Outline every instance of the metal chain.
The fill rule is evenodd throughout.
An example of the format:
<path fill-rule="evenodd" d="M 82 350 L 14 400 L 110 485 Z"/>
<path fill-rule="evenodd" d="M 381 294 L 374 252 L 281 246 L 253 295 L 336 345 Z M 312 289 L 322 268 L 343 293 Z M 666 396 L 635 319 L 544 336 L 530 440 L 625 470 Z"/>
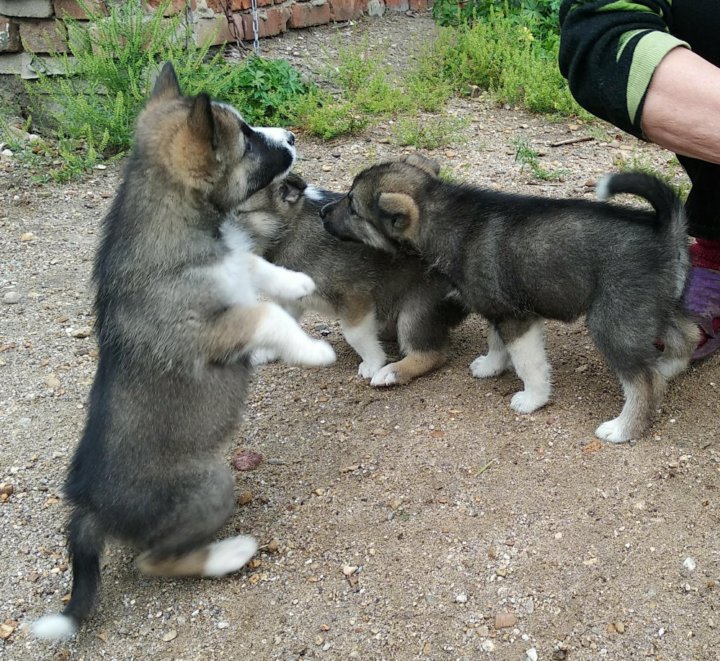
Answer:
<path fill-rule="evenodd" d="M 240 50 L 245 50 L 246 48 L 240 37 L 240 30 L 239 17 L 233 13 L 231 5 L 231 0 L 221 0 L 220 5 L 226 18 L 229 28 L 231 34 L 234 39 L 236 47 Z"/>
<path fill-rule="evenodd" d="M 253 42 L 253 47 L 255 55 L 259 57 L 259 32 L 258 17 L 257 0 L 251 0 L 252 24 L 254 41 Z"/>

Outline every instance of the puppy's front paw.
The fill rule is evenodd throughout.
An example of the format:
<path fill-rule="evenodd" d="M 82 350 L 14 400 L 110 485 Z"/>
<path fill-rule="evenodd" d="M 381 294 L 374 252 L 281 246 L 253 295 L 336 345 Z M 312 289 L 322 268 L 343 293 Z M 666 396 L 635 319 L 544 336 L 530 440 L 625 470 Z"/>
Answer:
<path fill-rule="evenodd" d="M 390 364 L 383 367 L 375 373 L 371 380 L 371 386 L 376 387 L 387 387 L 400 384 L 401 382 L 398 374 L 393 365 Z"/>
<path fill-rule="evenodd" d="M 253 537 L 245 535 L 240 535 L 210 544 L 207 548 L 208 555 L 203 572 L 203 576 L 218 577 L 236 571 L 242 567 L 250 560 L 257 550 L 257 543 Z"/>
<path fill-rule="evenodd" d="M 253 367 L 271 363 L 279 360 L 279 355 L 276 350 L 268 348 L 260 348 L 252 351 L 250 358 L 250 362 Z"/>
<path fill-rule="evenodd" d="M 358 370 L 358 375 L 362 378 L 368 380 L 373 378 L 384 365 L 384 361 L 382 362 L 374 360 L 365 360 L 360 363 Z"/>
<path fill-rule="evenodd" d="M 511 408 L 519 413 L 525 414 L 530 413 L 540 408 L 546 404 L 548 400 L 548 396 L 541 394 L 525 391 L 516 392 L 511 399 Z"/>
<path fill-rule="evenodd" d="M 297 300 L 314 292 L 316 288 L 315 284 L 312 278 L 304 273 L 287 270 L 277 288 L 277 297 L 289 300 Z"/>
<path fill-rule="evenodd" d="M 471 363 L 470 368 L 472 375 L 476 378 L 486 378 L 496 376 L 501 374 L 508 368 L 508 357 L 498 353 L 490 353 L 487 355 L 478 357 Z"/>
<path fill-rule="evenodd" d="M 336 355 L 333 349 L 328 343 L 321 340 L 309 340 L 309 344 L 304 349 L 301 353 L 297 363 L 308 366 L 326 366 L 330 365 L 336 361 Z"/>
<path fill-rule="evenodd" d="M 596 430 L 595 435 L 600 439 L 614 443 L 625 443 L 632 439 L 625 426 L 616 418 L 602 423 Z"/>

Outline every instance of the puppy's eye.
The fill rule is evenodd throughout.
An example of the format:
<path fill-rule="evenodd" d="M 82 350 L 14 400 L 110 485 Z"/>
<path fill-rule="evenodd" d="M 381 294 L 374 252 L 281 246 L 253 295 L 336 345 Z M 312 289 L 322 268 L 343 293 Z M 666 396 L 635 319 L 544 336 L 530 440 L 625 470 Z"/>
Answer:
<path fill-rule="evenodd" d="M 253 151 L 253 147 L 251 142 L 250 141 L 246 139 L 245 142 L 245 154 L 250 153 Z"/>

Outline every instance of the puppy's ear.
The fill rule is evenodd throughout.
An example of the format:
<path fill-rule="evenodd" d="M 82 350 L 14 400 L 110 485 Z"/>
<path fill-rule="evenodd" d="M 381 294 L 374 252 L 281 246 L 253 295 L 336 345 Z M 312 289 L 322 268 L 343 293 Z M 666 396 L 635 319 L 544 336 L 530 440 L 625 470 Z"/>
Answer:
<path fill-rule="evenodd" d="M 423 170 L 432 176 L 437 177 L 440 172 L 440 166 L 436 161 L 417 154 L 411 154 L 404 159 L 406 163 Z"/>
<path fill-rule="evenodd" d="M 181 92 L 178 80 L 173 66 L 170 62 L 166 62 L 163 67 L 156 80 L 151 95 L 151 101 L 167 101 L 181 97 Z"/>
<path fill-rule="evenodd" d="M 380 193 L 378 200 L 378 205 L 381 211 L 388 215 L 393 216 L 392 220 L 394 229 L 407 233 L 416 226 L 419 220 L 419 210 L 415 202 L 411 196 L 404 193 Z"/>
<path fill-rule="evenodd" d="M 213 116 L 211 100 L 207 94 L 203 93 L 194 98 L 193 103 L 188 119 L 188 124 L 194 137 L 199 141 L 207 145 L 211 145 L 214 150 L 216 148 L 215 129 L 215 121 Z"/>

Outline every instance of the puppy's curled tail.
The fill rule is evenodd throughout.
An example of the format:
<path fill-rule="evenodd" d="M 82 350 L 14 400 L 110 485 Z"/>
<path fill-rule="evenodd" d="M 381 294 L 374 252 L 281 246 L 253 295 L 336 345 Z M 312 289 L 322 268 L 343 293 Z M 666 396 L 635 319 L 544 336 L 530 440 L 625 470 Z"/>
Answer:
<path fill-rule="evenodd" d="M 73 581 L 71 598 L 62 613 L 43 616 L 33 624 L 31 631 L 35 637 L 48 640 L 59 640 L 71 637 L 76 633 L 80 623 L 89 616 L 93 609 L 100 581 L 100 559 L 104 545 L 104 536 L 96 523 L 93 515 L 76 509 L 71 516 L 69 525 L 68 544 L 72 561 Z"/>
<path fill-rule="evenodd" d="M 657 229 L 665 239 L 675 258 L 673 262 L 676 281 L 676 295 L 679 299 L 684 291 L 685 283 L 690 266 L 688 246 L 687 221 L 683 202 L 671 187 L 655 176 L 638 172 L 626 172 L 606 175 L 598 183 L 596 191 L 598 199 L 605 201 L 615 195 L 624 193 L 641 196 L 650 203 L 657 215 Z"/>

